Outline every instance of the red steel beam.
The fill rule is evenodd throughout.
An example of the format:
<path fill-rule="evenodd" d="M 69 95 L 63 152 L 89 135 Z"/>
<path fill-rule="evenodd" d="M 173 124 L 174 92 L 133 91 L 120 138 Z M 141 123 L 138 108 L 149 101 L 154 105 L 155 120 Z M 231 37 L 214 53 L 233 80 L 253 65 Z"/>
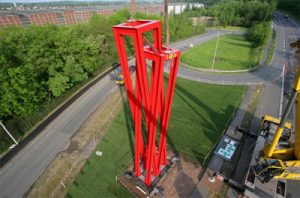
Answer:
<path fill-rule="evenodd" d="M 135 156 L 134 163 L 136 176 L 143 176 L 144 181 L 147 185 L 151 185 L 153 176 L 158 176 L 162 167 L 167 166 L 166 154 L 167 156 L 166 143 L 166 138 L 175 86 L 180 56 L 180 51 L 175 49 L 167 48 L 162 46 L 161 25 L 161 21 L 145 20 L 134 20 L 113 27 L 114 34 L 121 67 L 124 78 L 127 95 L 135 130 Z M 133 41 L 136 61 L 136 81 L 134 90 L 128 65 L 128 60 L 124 38 L 126 36 L 132 37 Z M 165 97 L 164 78 L 164 66 L 167 61 L 171 62 L 168 83 Z M 147 137 L 145 144 L 142 130 L 142 122 L 143 110 L 145 115 Z M 151 74 L 151 81 L 149 81 L 146 60 L 152 61 Z M 153 39 L 153 44 L 143 37 L 146 32 L 152 33 Z M 158 130 L 157 124 L 160 119 L 160 134 L 159 144 L 156 143 L 157 132 Z M 147 47 L 143 42 L 146 41 Z"/>

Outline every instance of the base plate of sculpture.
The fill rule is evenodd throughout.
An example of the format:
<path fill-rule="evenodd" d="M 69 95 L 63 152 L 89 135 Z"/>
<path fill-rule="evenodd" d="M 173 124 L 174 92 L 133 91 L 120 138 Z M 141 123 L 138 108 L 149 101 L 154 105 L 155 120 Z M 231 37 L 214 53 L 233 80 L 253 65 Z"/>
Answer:
<path fill-rule="evenodd" d="M 159 190 L 156 188 L 159 183 L 161 180 L 166 174 L 171 167 L 173 167 L 174 162 L 170 160 L 168 160 L 168 162 L 167 166 L 162 167 L 159 175 L 157 176 L 152 176 L 151 181 L 152 179 L 150 186 L 146 185 L 144 181 L 145 176 L 143 173 L 140 177 L 135 176 L 134 172 L 134 168 L 133 164 L 130 164 L 128 168 L 122 173 L 124 174 L 120 176 L 119 175 L 117 179 L 120 184 L 126 188 L 126 189 L 137 197 L 145 198 L 148 197 L 153 197 L 159 193 Z M 144 171 L 141 172 L 145 173 Z"/>

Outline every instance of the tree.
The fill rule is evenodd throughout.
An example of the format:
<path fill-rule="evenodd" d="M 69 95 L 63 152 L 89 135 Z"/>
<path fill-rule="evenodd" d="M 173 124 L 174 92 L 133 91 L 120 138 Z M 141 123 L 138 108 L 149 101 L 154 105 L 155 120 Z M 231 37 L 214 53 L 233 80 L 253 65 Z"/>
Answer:
<path fill-rule="evenodd" d="M 49 89 L 55 97 L 57 97 L 63 94 L 66 90 L 66 89 L 70 88 L 69 81 L 69 77 L 62 75 L 64 74 L 59 73 L 58 73 L 53 74 L 49 79 L 48 83 L 49 85 Z"/>
<path fill-rule="evenodd" d="M 251 1 L 225 1 L 217 4 L 208 10 L 213 9 L 213 14 L 217 19 L 221 25 L 225 26 L 230 25 L 235 25 L 246 26 L 248 27 L 261 22 L 266 21 L 271 19 L 272 14 L 276 7 L 276 0 L 259 1 L 255 1 L 249 0 Z"/>
<path fill-rule="evenodd" d="M 255 25 L 251 27 L 248 33 L 248 40 L 252 42 L 255 47 L 262 46 L 266 41 L 271 30 L 270 28 L 270 24 L 268 22 L 264 22 Z"/>
<path fill-rule="evenodd" d="M 232 24 L 232 22 L 235 16 L 235 9 L 233 5 L 228 3 L 222 3 L 217 6 L 215 10 L 215 15 L 216 15 L 218 20 L 223 27 L 225 27 Z"/>

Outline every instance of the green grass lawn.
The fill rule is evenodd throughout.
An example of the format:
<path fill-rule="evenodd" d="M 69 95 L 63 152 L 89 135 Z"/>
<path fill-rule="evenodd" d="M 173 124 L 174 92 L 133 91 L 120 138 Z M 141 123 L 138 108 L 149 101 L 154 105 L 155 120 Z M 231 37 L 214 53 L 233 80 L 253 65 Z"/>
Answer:
<path fill-rule="evenodd" d="M 238 26 L 226 26 L 225 28 L 222 26 L 213 26 L 211 27 L 207 27 L 207 29 L 219 29 L 233 31 L 247 31 L 247 28 Z"/>
<path fill-rule="evenodd" d="M 198 68 L 220 70 L 237 70 L 248 69 L 258 64 L 260 51 L 256 48 L 252 48 L 251 43 L 246 40 L 243 35 L 225 35 L 220 37 L 218 45 L 214 67 L 212 67 L 215 50 L 217 39 L 210 40 L 203 44 L 183 53 L 181 60 L 182 62 L 194 67 Z"/>
<path fill-rule="evenodd" d="M 174 98 L 168 135 L 168 145 L 193 160 L 197 160 L 201 163 L 204 157 L 212 148 L 222 133 L 228 122 L 231 118 L 236 105 L 241 104 L 242 96 L 246 89 L 246 86 L 238 86 L 214 85 L 194 82 L 178 78 Z M 132 160 L 133 150 L 133 128 L 127 105 L 124 104 L 122 111 L 117 115 L 110 128 L 99 144 L 96 149 L 103 152 L 103 156 L 97 157 L 94 153 L 90 158 L 75 180 L 73 184 L 69 187 L 67 197 L 131 197 L 127 190 L 120 186 L 115 179 L 115 175 L 120 175 L 123 168 Z"/>

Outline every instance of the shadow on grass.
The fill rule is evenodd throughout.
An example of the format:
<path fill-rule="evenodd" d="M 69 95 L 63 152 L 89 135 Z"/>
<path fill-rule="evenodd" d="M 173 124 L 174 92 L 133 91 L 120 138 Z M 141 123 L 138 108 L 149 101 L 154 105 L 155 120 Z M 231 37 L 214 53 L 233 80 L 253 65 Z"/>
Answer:
<path fill-rule="evenodd" d="M 245 42 L 245 37 L 240 35 L 236 35 L 232 34 L 233 35 L 227 35 L 227 36 L 230 40 L 237 41 L 241 41 Z"/>
<path fill-rule="evenodd" d="M 223 58 L 216 58 L 216 62 L 215 67 L 216 68 L 220 67 L 220 69 L 232 69 L 230 70 L 238 69 L 236 70 L 245 69 L 249 69 L 249 68 L 252 63 L 252 61 L 251 60 L 247 61 L 238 60 L 234 59 L 226 58 L 221 57 Z M 223 63 L 225 62 L 228 68 L 225 67 Z M 211 62 L 213 59 L 212 57 Z"/>
<path fill-rule="evenodd" d="M 243 43 L 234 42 L 232 41 L 222 40 L 222 43 L 226 43 L 231 45 L 234 46 L 246 47 L 247 48 L 252 47 L 250 43 L 245 43 L 248 41 L 241 39 L 240 40 L 234 39 L 234 41 L 242 41 Z"/>
<path fill-rule="evenodd" d="M 121 94 L 121 98 L 123 106 L 124 112 L 124 118 L 126 125 L 127 131 L 130 147 L 131 155 L 133 159 L 134 157 L 134 144 L 133 139 L 134 127 L 131 116 L 130 117 L 131 113 L 128 102 L 126 98 L 126 94 L 122 86 L 119 86 L 119 90 Z"/>
<path fill-rule="evenodd" d="M 232 115 L 230 114 L 234 112 L 235 107 L 231 105 L 227 106 L 222 112 L 217 112 L 212 109 L 206 105 L 191 93 L 190 93 L 185 89 L 179 85 L 176 86 L 177 95 L 190 107 L 191 111 L 192 110 L 204 120 L 204 124 L 203 127 L 204 129 L 208 129 L 210 130 L 205 130 L 203 131 L 206 137 L 214 143 L 212 144 L 217 144 L 218 139 L 222 135 L 223 129 L 218 128 L 219 125 L 220 127 L 220 120 L 218 120 L 218 118 L 226 116 L 228 124 L 232 122 L 234 120 L 228 120 L 228 115 Z M 196 147 L 192 149 L 191 150 L 191 151 L 194 157 L 202 166 L 202 168 L 198 176 L 198 180 L 201 181 L 209 165 L 211 160 L 214 156 L 214 151 L 213 149 L 210 153 L 206 152 L 208 153 L 199 152 Z M 210 119 L 203 117 L 190 103 L 185 97 L 186 97 L 205 110 L 208 114 Z M 171 139 L 172 138 L 168 138 L 168 142 L 173 144 L 172 147 L 176 149 L 176 144 L 175 146 Z M 227 97 L 229 97 L 230 93 L 226 94 L 221 100 L 225 101 Z M 212 131 L 217 131 L 217 135 L 216 133 L 212 133 Z M 202 142 L 203 145 L 206 142 Z M 223 127 L 227 127 L 229 126 L 225 126 Z M 227 130 L 227 128 L 224 129 Z"/>
<path fill-rule="evenodd" d="M 201 123 L 204 123 L 201 125 L 201 134 L 202 139 L 200 139 L 197 131 L 193 131 L 191 139 L 197 140 L 192 142 L 193 145 L 187 145 L 188 149 L 192 157 L 196 161 L 203 165 L 203 169 L 205 170 L 204 158 L 208 153 L 212 146 L 209 145 L 214 145 L 219 138 L 223 131 L 229 116 L 234 112 L 234 106 L 229 105 L 219 111 L 213 109 L 201 100 L 195 95 L 179 84 L 177 82 L 175 92 L 176 96 L 184 103 L 187 108 L 186 111 L 193 111 L 193 116 L 200 119 Z M 124 88 L 120 87 L 120 91 L 122 95 L 122 100 L 123 104 L 125 121 L 127 129 L 132 157 L 134 157 L 134 126 L 132 121 L 131 116 L 129 105 L 127 100 L 125 96 Z M 167 132 L 167 139 L 168 143 L 172 148 L 175 154 L 179 155 L 182 149 L 184 154 L 185 150 L 180 148 L 180 144 L 176 140 L 176 133 L 170 136 Z M 143 133 L 144 141 L 147 136 L 144 115 L 143 111 L 143 119 L 142 123 Z M 224 103 L 230 96 L 231 92 L 227 92 L 221 99 Z M 209 144 L 203 149 L 201 149 L 203 144 Z M 169 77 L 165 76 L 166 83 Z M 202 141 L 204 138 L 208 143 Z M 190 140 L 186 143 L 190 144 Z M 204 111 L 205 115 L 201 112 Z M 221 106 L 225 105 L 221 103 Z M 182 133 L 186 133 L 183 130 Z"/>
<path fill-rule="evenodd" d="M 225 111 L 223 112 L 216 112 L 196 97 L 191 93 L 181 86 L 177 84 L 176 86 L 176 90 L 175 91 L 177 94 L 190 108 L 192 110 L 200 117 L 203 119 L 205 124 L 203 126 L 204 129 L 210 129 L 208 130 L 204 130 L 204 132 L 207 138 L 212 142 L 216 142 L 219 136 L 220 134 L 221 136 L 222 131 L 218 132 L 217 135 L 215 133 L 211 133 L 211 131 L 216 131 L 220 130 L 217 126 L 221 123 L 218 123 L 218 118 L 229 114 L 229 112 L 233 112 L 235 107 L 231 106 L 227 107 Z M 208 113 L 210 119 L 208 119 L 195 109 L 191 104 L 184 96 L 188 97 L 193 103 L 198 105 Z M 203 153 L 199 153 L 196 155 L 200 155 L 204 156 L 207 154 Z M 210 120 L 214 121 L 216 122 L 210 122 L 212 121 Z"/>

